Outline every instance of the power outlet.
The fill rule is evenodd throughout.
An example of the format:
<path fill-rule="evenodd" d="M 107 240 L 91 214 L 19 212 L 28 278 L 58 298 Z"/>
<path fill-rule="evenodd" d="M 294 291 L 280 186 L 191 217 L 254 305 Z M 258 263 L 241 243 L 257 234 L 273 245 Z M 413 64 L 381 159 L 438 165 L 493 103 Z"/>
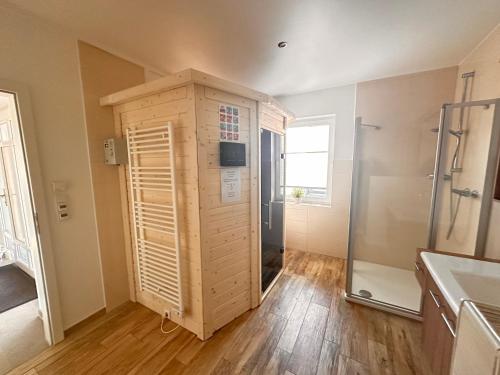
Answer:
<path fill-rule="evenodd" d="M 171 314 L 170 310 L 165 310 L 163 316 L 165 318 L 171 320 Z"/>

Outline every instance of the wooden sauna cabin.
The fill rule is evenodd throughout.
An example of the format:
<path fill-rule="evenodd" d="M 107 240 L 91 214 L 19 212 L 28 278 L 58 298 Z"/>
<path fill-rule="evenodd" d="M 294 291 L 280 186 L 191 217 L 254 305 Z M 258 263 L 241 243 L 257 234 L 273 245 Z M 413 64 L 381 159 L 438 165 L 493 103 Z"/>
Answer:
<path fill-rule="evenodd" d="M 127 138 L 128 162 L 119 166 L 122 207 L 125 226 L 130 292 L 131 298 L 188 329 L 204 340 L 212 336 L 214 332 L 261 302 L 259 152 L 260 127 L 282 134 L 293 116 L 270 96 L 249 88 L 191 69 L 106 96 L 100 100 L 102 106 L 113 106 L 116 138 Z M 220 167 L 220 141 L 231 147 L 244 148 L 245 166 Z"/>

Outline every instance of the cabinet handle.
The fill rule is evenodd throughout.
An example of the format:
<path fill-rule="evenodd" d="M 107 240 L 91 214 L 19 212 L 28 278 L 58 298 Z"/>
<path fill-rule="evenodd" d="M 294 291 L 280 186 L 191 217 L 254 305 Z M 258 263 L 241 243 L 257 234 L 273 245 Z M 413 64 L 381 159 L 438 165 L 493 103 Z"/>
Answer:
<path fill-rule="evenodd" d="M 421 271 L 420 267 L 419 267 L 417 262 L 414 263 L 416 271 L 419 272 Z"/>
<path fill-rule="evenodd" d="M 441 308 L 441 305 L 439 299 L 436 294 L 434 294 L 429 288 L 429 292 L 433 300 L 437 307 L 437 308 Z"/>
<path fill-rule="evenodd" d="M 441 313 L 441 316 L 443 320 L 449 331 L 453 337 L 456 337 L 456 334 L 454 329 L 452 325 L 453 325 L 453 322 L 450 321 L 445 314 L 446 313 Z"/>

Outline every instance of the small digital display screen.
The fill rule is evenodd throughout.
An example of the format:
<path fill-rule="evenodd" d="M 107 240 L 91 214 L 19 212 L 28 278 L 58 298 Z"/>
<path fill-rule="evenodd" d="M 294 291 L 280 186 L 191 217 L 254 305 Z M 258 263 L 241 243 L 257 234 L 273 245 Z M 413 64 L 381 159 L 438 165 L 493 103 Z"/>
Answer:
<path fill-rule="evenodd" d="M 245 144 L 243 143 L 224 142 L 220 142 L 220 166 L 246 166 L 246 159 Z"/>

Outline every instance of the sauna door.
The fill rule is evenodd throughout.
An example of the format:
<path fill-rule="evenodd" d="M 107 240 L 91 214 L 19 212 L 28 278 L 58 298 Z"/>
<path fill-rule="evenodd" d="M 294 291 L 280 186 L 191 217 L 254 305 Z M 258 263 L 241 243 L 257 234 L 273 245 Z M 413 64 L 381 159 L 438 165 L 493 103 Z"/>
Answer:
<path fill-rule="evenodd" d="M 261 131 L 261 274 L 261 286 L 262 292 L 265 292 L 282 270 L 284 261 L 284 168 L 283 149 L 284 137 L 276 133 L 263 129 Z"/>

